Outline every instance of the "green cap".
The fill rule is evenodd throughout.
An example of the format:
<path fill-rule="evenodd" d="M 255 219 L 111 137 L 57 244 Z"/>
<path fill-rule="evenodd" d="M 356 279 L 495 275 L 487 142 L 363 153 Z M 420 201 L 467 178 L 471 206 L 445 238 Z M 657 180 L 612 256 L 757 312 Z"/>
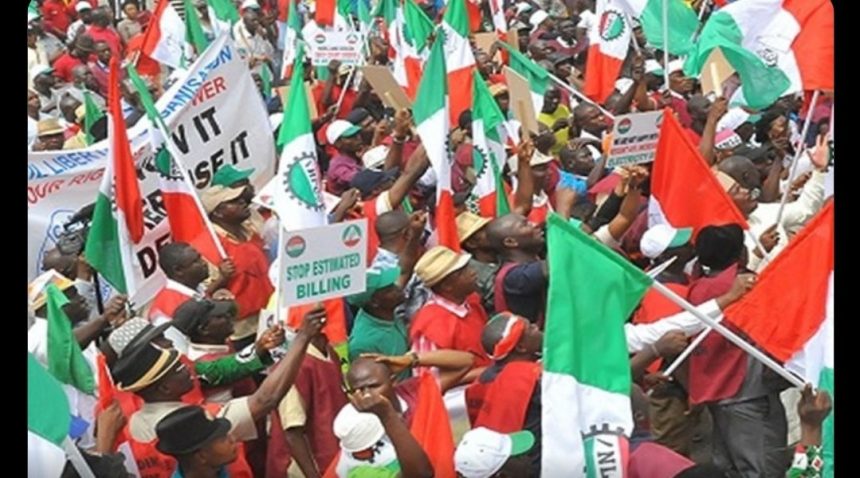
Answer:
<path fill-rule="evenodd" d="M 238 182 L 249 178 L 253 174 L 254 170 L 253 168 L 246 169 L 244 170 L 238 169 L 231 165 L 224 165 L 213 175 L 212 185 L 219 185 L 229 187 Z"/>
<path fill-rule="evenodd" d="M 524 430 L 516 432 L 510 433 L 507 435 L 511 440 L 512 445 L 511 450 L 511 456 L 516 456 L 530 451 L 535 443 L 534 435 L 529 430 Z"/>
<path fill-rule="evenodd" d="M 395 284 L 401 273 L 400 267 L 395 266 L 379 269 L 369 269 L 366 274 L 366 288 L 365 292 L 353 295 L 348 298 L 348 302 L 357 306 L 362 306 L 370 300 L 374 293 L 385 288 Z"/>

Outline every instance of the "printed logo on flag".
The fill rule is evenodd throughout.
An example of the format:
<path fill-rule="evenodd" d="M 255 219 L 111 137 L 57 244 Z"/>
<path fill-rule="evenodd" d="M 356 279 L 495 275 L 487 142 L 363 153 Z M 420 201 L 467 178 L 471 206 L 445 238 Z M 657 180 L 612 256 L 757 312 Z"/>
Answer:
<path fill-rule="evenodd" d="M 601 38 L 606 41 L 611 41 L 618 38 L 624 34 L 626 27 L 623 15 L 619 10 L 606 10 L 601 17 L 599 26 L 599 30 Z"/>
<path fill-rule="evenodd" d="M 314 154 L 306 152 L 293 159 L 292 164 L 288 167 L 287 176 L 284 181 L 284 186 L 288 195 L 296 200 L 302 205 L 310 210 L 321 211 L 324 207 L 324 203 L 318 192 L 318 175 Z"/>
<path fill-rule="evenodd" d="M 299 236 L 293 236 L 287 240 L 285 251 L 288 256 L 292 258 L 296 258 L 303 254 L 307 246 L 306 242 L 303 237 Z"/>
<path fill-rule="evenodd" d="M 779 54 L 769 47 L 765 47 L 757 51 L 757 55 L 761 58 L 764 64 L 769 67 L 773 67 L 778 64 Z"/>
<path fill-rule="evenodd" d="M 474 167 L 476 172 L 476 176 L 480 177 L 485 173 L 488 164 L 486 152 L 479 146 L 473 144 L 473 159 Z"/>
<path fill-rule="evenodd" d="M 324 43 L 326 38 L 324 34 L 320 33 L 319 33 L 314 38 L 317 43 L 320 44 Z"/>
<path fill-rule="evenodd" d="M 346 41 L 350 44 L 354 44 L 358 42 L 359 41 L 359 37 L 356 33 L 351 33 L 346 36 Z"/>
<path fill-rule="evenodd" d="M 630 129 L 632 125 L 632 121 L 628 118 L 624 119 L 618 123 L 618 127 L 617 128 L 619 133 L 624 134 L 626 134 Z"/>
<path fill-rule="evenodd" d="M 344 231 L 342 235 L 342 240 L 344 244 L 348 247 L 353 247 L 359 243 L 362 237 L 362 235 L 359 227 L 355 225 L 349 225 Z"/>

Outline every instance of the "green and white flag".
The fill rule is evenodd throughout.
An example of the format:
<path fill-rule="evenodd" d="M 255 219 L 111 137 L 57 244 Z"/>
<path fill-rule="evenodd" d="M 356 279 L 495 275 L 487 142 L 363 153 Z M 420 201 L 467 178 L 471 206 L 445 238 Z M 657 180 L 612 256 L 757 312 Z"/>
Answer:
<path fill-rule="evenodd" d="M 91 226 L 85 247 L 86 261 L 97 271 L 119 292 L 131 296 L 137 291 L 133 245 L 141 240 L 143 233 L 143 204 L 140 187 L 120 104 L 118 59 L 113 58 L 111 62 L 108 101 L 108 127 L 109 157 L 97 198 Z"/>
<path fill-rule="evenodd" d="M 212 24 L 213 32 L 216 37 L 220 36 L 223 33 L 232 34 L 232 28 L 240 19 L 239 14 L 234 3 L 230 0 L 206 0 L 208 7 L 209 17 Z"/>
<path fill-rule="evenodd" d="M 548 217 L 548 268 L 550 273 L 543 356 L 544 371 L 541 382 L 543 403 L 542 418 L 542 476 L 624 477 L 628 451 L 627 438 L 633 429 L 630 395 L 631 389 L 631 374 L 624 324 L 650 286 L 651 279 L 632 264 L 556 214 Z"/>
<path fill-rule="evenodd" d="M 682 0 L 622 0 L 627 6 L 628 13 L 639 19 L 648 44 L 660 50 L 664 48 L 663 2 L 667 2 L 668 32 L 668 51 L 674 55 L 686 55 L 693 47 L 693 38 L 699 26 L 697 14 L 688 3 Z"/>
<path fill-rule="evenodd" d="M 84 91 L 84 98 L 85 114 L 84 121 L 85 141 L 87 145 L 91 145 L 95 143 L 95 139 L 92 133 L 92 129 L 97 121 L 104 117 L 104 113 L 98 106 L 92 98 L 90 91 Z"/>
<path fill-rule="evenodd" d="M 473 164 L 477 177 L 472 193 L 477 204 L 481 215 L 487 217 L 498 217 L 510 213 L 510 208 L 503 185 L 501 172 L 503 168 L 506 155 L 504 146 L 505 142 L 503 134 L 505 119 L 500 109 L 481 76 L 475 74 L 474 79 L 472 114 L 472 126 Z"/>
<path fill-rule="evenodd" d="M 186 41 L 193 46 L 195 53 L 195 58 L 200 56 L 203 52 L 208 47 L 209 43 L 200 24 L 199 13 L 190 0 L 183 0 L 185 13 Z"/>
<path fill-rule="evenodd" d="M 771 105 L 780 97 L 788 92 L 792 86 L 790 79 L 776 61 L 767 63 L 764 59 L 771 55 L 762 51 L 763 58 L 755 49 L 759 46 L 758 35 L 768 27 L 781 2 L 769 0 L 747 0 L 733 3 L 721 9 L 711 16 L 704 26 L 699 39 L 685 62 L 684 70 L 687 75 L 697 77 L 701 74 L 707 60 L 713 49 L 719 47 L 726 59 L 739 74 L 742 84 L 742 97 L 746 105 L 754 109 L 762 109 Z M 791 53 L 789 46 L 797 32 L 793 30 L 783 46 Z"/>
<path fill-rule="evenodd" d="M 95 387 L 95 381 L 92 369 L 84 358 L 80 347 L 72 331 L 71 322 L 63 310 L 63 306 L 70 302 L 65 295 L 55 284 L 51 283 L 46 286 L 48 328 L 47 333 L 47 354 L 48 370 L 57 380 L 70 385 L 87 394 L 93 395 Z"/>
<path fill-rule="evenodd" d="M 66 464 L 66 454 L 63 448 L 63 443 L 68 437 L 71 420 L 70 408 L 67 397 L 60 383 L 40 365 L 32 354 L 28 352 L 27 377 L 28 452 L 28 476 L 55 478 L 60 477 Z"/>
<path fill-rule="evenodd" d="M 280 129 L 278 142 L 283 145 L 278 171 L 270 184 L 266 189 L 272 192 L 275 208 L 283 228 L 289 231 L 321 226 L 327 224 L 327 219 L 321 185 L 321 174 L 318 166 L 315 143 L 310 118 L 307 94 L 304 84 L 304 45 L 299 45 L 294 64 L 287 101 L 284 108 L 285 114 Z"/>
<path fill-rule="evenodd" d="M 539 113 L 542 109 L 545 93 L 549 89 L 550 81 L 549 72 L 529 58 L 517 50 L 510 47 L 507 43 L 503 42 L 502 44 L 509 53 L 509 67 L 528 81 L 531 95 L 535 111 Z"/>

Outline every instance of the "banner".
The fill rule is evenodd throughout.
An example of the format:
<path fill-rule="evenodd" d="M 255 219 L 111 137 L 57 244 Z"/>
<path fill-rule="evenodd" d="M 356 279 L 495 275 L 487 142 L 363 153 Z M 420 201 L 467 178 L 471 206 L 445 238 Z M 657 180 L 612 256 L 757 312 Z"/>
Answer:
<path fill-rule="evenodd" d="M 259 189 L 273 176 L 275 154 L 273 137 L 265 108 L 245 62 L 241 60 L 229 38 L 223 35 L 214 42 L 185 75 L 170 88 L 157 102 L 158 109 L 168 125 L 182 155 L 180 161 L 186 168 L 195 187 L 201 191 L 210 185 L 214 173 L 226 163 L 241 169 L 255 168 L 250 180 Z M 28 282 L 40 272 L 43 253 L 54 248 L 66 222 L 78 210 L 95 201 L 108 153 L 108 141 L 103 141 L 88 148 L 79 150 L 30 153 L 28 160 Z M 132 301 L 139 307 L 153 298 L 165 280 L 157 264 L 157 249 L 170 241 L 169 228 L 160 194 L 158 176 L 147 120 L 142 118 L 129 132 L 144 201 L 144 237 L 137 246 L 137 269 L 142 287 Z"/>
<path fill-rule="evenodd" d="M 660 127 L 664 116 L 662 111 L 620 115 L 615 119 L 613 131 L 613 142 L 609 152 L 609 157 L 606 167 L 611 168 L 632 164 L 640 164 L 654 161 L 656 153 Z"/>
<path fill-rule="evenodd" d="M 336 60 L 340 61 L 342 65 L 355 65 L 360 64 L 363 60 L 363 56 L 362 47 L 364 43 L 361 34 L 353 31 L 327 31 L 319 30 L 310 38 L 305 38 L 310 50 L 312 62 L 314 66 L 328 66 L 332 60 Z"/>
<path fill-rule="evenodd" d="M 278 256 L 284 261 L 283 269 L 286 274 L 282 281 L 282 304 L 300 305 L 364 292 L 366 280 L 367 220 L 357 220 L 291 232 L 285 232 L 286 236 L 284 240 L 285 248 Z"/>

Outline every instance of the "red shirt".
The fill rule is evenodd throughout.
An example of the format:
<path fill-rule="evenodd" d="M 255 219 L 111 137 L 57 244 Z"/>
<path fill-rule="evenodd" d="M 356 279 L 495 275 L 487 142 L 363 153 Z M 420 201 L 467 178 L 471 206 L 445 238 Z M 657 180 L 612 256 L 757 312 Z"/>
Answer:
<path fill-rule="evenodd" d="M 74 8 L 70 5 L 67 7 L 61 0 L 45 0 L 41 7 L 41 11 L 43 18 L 44 27 L 51 32 L 55 34 L 59 34 L 61 38 L 65 38 L 66 33 L 71 23 L 70 15 L 74 16 Z"/>
<path fill-rule="evenodd" d="M 237 316 L 241 320 L 259 313 L 267 304 L 274 290 L 268 276 L 268 264 L 267 257 L 263 249 L 263 240 L 256 234 L 250 239 L 244 242 L 237 242 L 233 237 L 225 237 L 220 231 L 218 235 L 227 255 L 235 263 L 236 271 L 229 281 L 227 287 L 235 296 L 235 300 L 239 308 Z"/>
<path fill-rule="evenodd" d="M 347 115 L 352 111 L 353 104 L 357 97 L 357 93 L 350 88 L 345 94 L 342 104 L 336 116 L 337 119 L 346 119 Z M 312 91 L 318 114 L 323 115 L 326 111 L 323 100 L 323 95 L 325 88 L 325 82 L 317 82 Z M 340 96 L 342 89 L 340 86 L 334 85 L 331 91 L 332 104 L 336 104 Z"/>
<path fill-rule="evenodd" d="M 103 28 L 94 25 L 90 25 L 87 29 L 86 33 L 93 38 L 93 42 L 106 42 L 110 48 L 113 56 L 120 58 L 122 57 L 122 48 L 120 36 L 114 29 L 109 27 Z"/>
<path fill-rule="evenodd" d="M 84 64 L 81 60 L 71 55 L 67 52 L 64 52 L 52 65 L 55 71 L 55 76 L 62 80 L 63 82 L 70 83 L 73 81 L 72 69 L 76 67 Z"/>
<path fill-rule="evenodd" d="M 425 305 L 414 317 L 410 332 L 410 338 L 414 345 L 421 339 L 429 341 L 439 349 L 450 349 L 470 352 L 475 355 L 475 367 L 487 365 L 491 362 L 481 343 L 481 336 L 487 320 L 487 315 L 481 304 L 481 297 L 476 293 L 469 295 L 464 304 L 460 305 L 451 303 L 445 299 L 435 295 Z"/>

